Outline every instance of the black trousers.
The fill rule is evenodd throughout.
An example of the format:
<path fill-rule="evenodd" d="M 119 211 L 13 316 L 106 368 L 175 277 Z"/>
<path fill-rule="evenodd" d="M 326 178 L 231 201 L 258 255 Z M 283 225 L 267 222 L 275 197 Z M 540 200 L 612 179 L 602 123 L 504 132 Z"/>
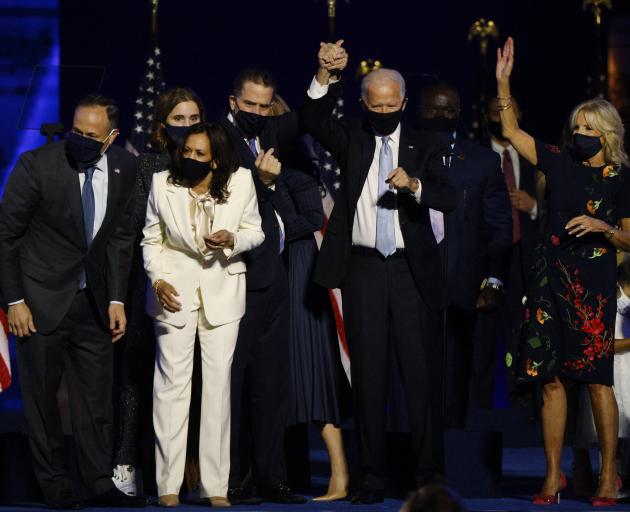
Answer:
<path fill-rule="evenodd" d="M 492 408 L 496 344 L 496 328 L 497 316 L 496 312 L 477 311 L 473 309 L 466 309 L 456 306 L 450 306 L 447 311 L 447 376 L 446 380 L 447 386 L 444 428 L 464 429 L 469 408 Z"/>
<path fill-rule="evenodd" d="M 106 492 L 114 486 L 111 479 L 112 432 L 113 346 L 111 336 L 102 325 L 88 291 L 78 292 L 68 313 L 56 330 L 49 334 L 36 333 L 29 337 L 20 339 L 17 345 L 18 368 L 20 373 L 24 409 L 28 427 L 34 472 L 47 502 L 52 502 L 75 495 L 72 482 L 64 468 L 64 439 L 57 399 L 57 393 L 63 374 L 68 388 L 72 426 L 80 474 L 85 488 L 86 498 Z"/>
<path fill-rule="evenodd" d="M 289 348 L 288 285 L 286 269 L 280 262 L 274 282 L 267 289 L 248 291 L 246 297 L 246 312 L 240 323 L 239 332 L 232 365 L 231 398 L 232 402 L 230 487 L 241 486 L 249 472 L 255 484 L 261 486 L 272 486 L 286 480 L 284 461 L 284 436 L 287 423 L 289 396 Z"/>
<path fill-rule="evenodd" d="M 441 400 L 439 314 L 427 307 L 412 276 L 405 253 L 398 253 L 384 260 L 375 250 L 355 248 L 343 290 L 344 319 L 351 357 L 351 371 L 362 485 L 364 489 L 383 490 L 386 464 L 385 440 L 389 361 L 390 349 L 395 352 L 406 399 L 408 415 L 417 463 L 415 476 L 418 484 L 425 483 L 443 471 L 442 436 L 440 405 Z"/>

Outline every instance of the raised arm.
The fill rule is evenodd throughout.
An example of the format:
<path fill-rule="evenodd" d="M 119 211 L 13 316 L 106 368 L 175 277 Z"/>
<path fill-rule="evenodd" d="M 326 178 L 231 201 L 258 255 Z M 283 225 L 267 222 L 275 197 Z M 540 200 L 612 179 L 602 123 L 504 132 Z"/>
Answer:
<path fill-rule="evenodd" d="M 502 127 L 503 136 L 507 138 L 521 156 L 534 165 L 537 165 L 538 159 L 534 138 L 519 127 L 517 118 L 514 111 L 511 107 L 510 76 L 514 65 L 514 40 L 509 36 L 503 48 L 497 48 L 497 57 L 496 74 L 498 90 L 498 102 Z"/>

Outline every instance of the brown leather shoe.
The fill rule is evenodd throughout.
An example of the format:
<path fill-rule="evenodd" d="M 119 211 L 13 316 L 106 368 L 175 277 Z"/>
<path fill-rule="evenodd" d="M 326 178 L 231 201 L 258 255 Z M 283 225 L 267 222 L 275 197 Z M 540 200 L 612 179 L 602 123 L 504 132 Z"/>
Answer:
<path fill-rule="evenodd" d="M 175 494 L 169 494 L 165 495 L 159 496 L 159 500 L 158 502 L 161 507 L 177 507 L 179 504 L 179 496 Z"/>
<path fill-rule="evenodd" d="M 209 498 L 210 504 L 211 502 L 212 507 L 221 508 L 230 507 L 231 505 L 230 501 L 225 497 L 218 496 L 214 496 Z"/>

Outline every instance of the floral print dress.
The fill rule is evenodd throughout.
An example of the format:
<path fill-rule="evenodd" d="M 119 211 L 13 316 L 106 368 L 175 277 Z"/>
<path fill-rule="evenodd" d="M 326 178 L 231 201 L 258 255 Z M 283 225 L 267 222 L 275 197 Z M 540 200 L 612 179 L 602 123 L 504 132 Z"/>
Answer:
<path fill-rule="evenodd" d="M 547 223 L 542 244 L 538 248 L 536 262 L 528 277 L 527 294 L 524 298 L 524 319 L 519 352 L 515 360 L 517 379 L 522 382 L 552 379 L 556 375 L 583 382 L 612 385 L 616 304 L 616 265 L 615 250 L 602 233 L 590 233 L 579 238 L 569 235 L 564 226 L 575 216 L 586 215 L 600 219 L 614 226 L 621 218 L 630 217 L 630 169 L 611 166 L 592 168 L 575 161 L 569 152 L 536 141 L 538 167 L 547 177 Z M 506 362 L 511 365 L 513 356 L 507 353 Z"/>

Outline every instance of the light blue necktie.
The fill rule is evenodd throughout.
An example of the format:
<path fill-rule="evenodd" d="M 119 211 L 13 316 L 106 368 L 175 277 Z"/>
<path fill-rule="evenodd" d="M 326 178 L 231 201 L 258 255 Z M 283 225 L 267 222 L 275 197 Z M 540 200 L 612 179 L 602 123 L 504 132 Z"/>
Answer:
<path fill-rule="evenodd" d="M 386 180 L 389 174 L 393 169 L 393 158 L 391 149 L 389 145 L 390 136 L 382 137 L 382 145 L 379 156 L 378 195 L 376 226 L 376 248 L 385 258 L 394 253 L 396 249 L 396 245 L 394 227 L 394 209 L 390 207 L 382 206 L 381 203 L 383 196 L 390 190 Z"/>
<path fill-rule="evenodd" d="M 96 168 L 94 167 L 89 167 L 84 169 L 85 179 L 81 193 L 83 212 L 83 217 L 86 241 L 87 246 L 89 247 L 93 239 L 93 235 L 95 211 L 95 203 L 92 178 Z M 85 270 L 82 273 L 80 281 L 79 288 L 82 289 L 86 287 L 86 275 Z"/>

